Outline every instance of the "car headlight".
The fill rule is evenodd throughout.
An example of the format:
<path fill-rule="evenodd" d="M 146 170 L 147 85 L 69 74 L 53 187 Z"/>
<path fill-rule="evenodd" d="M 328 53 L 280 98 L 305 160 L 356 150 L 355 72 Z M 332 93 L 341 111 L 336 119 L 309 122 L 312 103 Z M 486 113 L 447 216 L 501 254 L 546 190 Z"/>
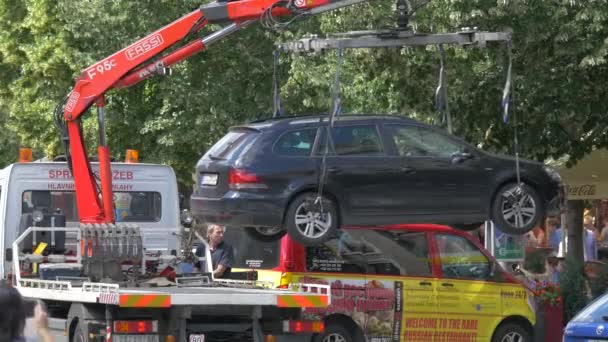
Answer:
<path fill-rule="evenodd" d="M 561 178 L 560 174 L 554 169 L 550 167 L 546 166 L 545 165 L 544 170 L 550 178 L 556 182 L 561 182 L 562 179 Z"/>

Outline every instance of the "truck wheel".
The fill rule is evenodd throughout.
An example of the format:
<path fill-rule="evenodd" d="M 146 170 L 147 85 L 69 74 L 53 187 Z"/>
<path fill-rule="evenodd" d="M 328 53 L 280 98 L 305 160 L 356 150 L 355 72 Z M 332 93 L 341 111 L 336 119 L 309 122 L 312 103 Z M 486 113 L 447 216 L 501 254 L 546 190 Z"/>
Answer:
<path fill-rule="evenodd" d="M 530 186 L 525 184 L 518 186 L 517 183 L 508 183 L 500 188 L 492 202 L 491 220 L 495 223 L 498 229 L 506 234 L 521 235 L 526 233 L 533 229 L 545 214 L 543 199 L 539 194 L 537 190 Z"/>
<path fill-rule="evenodd" d="M 278 227 L 274 228 L 266 227 L 244 227 L 245 232 L 249 237 L 255 241 L 262 242 L 271 242 L 279 240 L 286 234 L 286 231 Z"/>
<path fill-rule="evenodd" d="M 331 324 L 326 327 L 324 333 L 320 334 L 315 337 L 314 342 L 353 342 L 354 340 L 349 332 L 346 328 L 339 324 Z"/>
<path fill-rule="evenodd" d="M 285 219 L 285 227 L 290 237 L 296 242 L 305 246 L 314 246 L 319 245 L 326 241 L 333 236 L 338 227 L 338 213 L 336 205 L 333 201 L 324 196 L 322 196 L 320 201 L 316 201 L 317 195 L 313 193 L 304 193 L 295 197 L 288 206 Z"/>
<path fill-rule="evenodd" d="M 492 342 L 533 342 L 530 333 L 523 327 L 517 324 L 511 323 L 507 323 L 499 326 L 497 330 L 496 330 L 492 339 Z"/>

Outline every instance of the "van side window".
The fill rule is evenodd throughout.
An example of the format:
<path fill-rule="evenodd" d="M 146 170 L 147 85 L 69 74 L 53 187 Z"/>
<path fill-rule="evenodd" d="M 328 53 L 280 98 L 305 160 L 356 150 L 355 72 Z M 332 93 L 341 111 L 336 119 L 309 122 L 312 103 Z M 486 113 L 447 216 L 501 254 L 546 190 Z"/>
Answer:
<path fill-rule="evenodd" d="M 447 234 L 437 234 L 436 238 L 443 274 L 446 278 L 469 279 L 476 279 L 481 280 L 488 279 L 490 275 L 490 263 L 486 256 L 472 243 L 465 238 L 460 236 Z"/>
<path fill-rule="evenodd" d="M 368 269 L 368 254 L 374 252 L 365 245 L 365 243 L 355 237 L 349 232 L 343 231 L 339 231 L 339 237 L 331 239 L 319 246 L 311 247 L 306 247 L 306 267 L 309 272 L 330 272 L 366 274 Z"/>
<path fill-rule="evenodd" d="M 431 276 L 431 268 L 429 258 L 427 236 L 423 233 L 414 232 L 373 230 L 367 229 L 360 230 L 352 230 L 350 233 L 364 243 L 368 250 L 365 256 L 368 262 L 368 273 L 382 275 L 405 276 Z"/>
<path fill-rule="evenodd" d="M 280 137 L 274 147 L 275 154 L 288 156 L 309 156 L 312 150 L 316 135 L 318 129 L 314 128 L 315 129 L 307 129 L 287 132 Z"/>

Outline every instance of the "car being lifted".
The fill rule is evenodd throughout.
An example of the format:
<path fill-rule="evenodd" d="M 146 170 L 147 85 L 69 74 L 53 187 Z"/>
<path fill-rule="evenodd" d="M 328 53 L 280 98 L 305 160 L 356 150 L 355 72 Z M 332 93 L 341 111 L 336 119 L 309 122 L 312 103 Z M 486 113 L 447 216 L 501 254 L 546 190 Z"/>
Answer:
<path fill-rule="evenodd" d="M 197 187 L 191 198 L 193 214 L 205 221 L 241 227 L 245 226 L 260 239 L 275 239 L 287 232 L 302 245 L 313 245 L 330 238 L 339 226 L 411 223 L 442 223 L 466 230 L 476 228 L 489 218 L 503 231 L 510 234 L 523 234 L 531 230 L 546 214 L 548 208 L 559 197 L 560 177 L 556 172 L 540 163 L 528 160 L 520 160 L 520 184 L 517 177 L 515 159 L 489 154 L 439 129 L 407 118 L 381 115 L 341 115 L 336 118 L 334 128 L 329 128 L 329 116 L 309 116 L 272 119 L 234 127 L 201 158 L 197 165 Z M 319 185 L 321 177 L 324 183 L 320 194 Z M 327 132 L 331 132 L 328 146 Z"/>

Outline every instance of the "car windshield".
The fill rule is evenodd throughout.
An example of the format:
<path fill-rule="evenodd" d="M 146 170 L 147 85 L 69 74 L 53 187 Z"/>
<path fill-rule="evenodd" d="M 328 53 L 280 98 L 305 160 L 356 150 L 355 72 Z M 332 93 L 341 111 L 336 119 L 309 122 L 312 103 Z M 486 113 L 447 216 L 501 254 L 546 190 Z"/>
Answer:
<path fill-rule="evenodd" d="M 608 322 L 608 295 L 603 295 L 603 296 L 594 301 L 590 304 L 572 319 L 573 322 L 588 323 L 593 323 Z"/>
<path fill-rule="evenodd" d="M 234 261 L 233 268 L 264 269 L 271 269 L 277 267 L 279 264 L 280 240 L 271 241 L 267 242 L 254 240 L 240 228 L 232 228 L 228 227 L 223 238 L 226 242 L 233 246 L 234 254 Z"/>

